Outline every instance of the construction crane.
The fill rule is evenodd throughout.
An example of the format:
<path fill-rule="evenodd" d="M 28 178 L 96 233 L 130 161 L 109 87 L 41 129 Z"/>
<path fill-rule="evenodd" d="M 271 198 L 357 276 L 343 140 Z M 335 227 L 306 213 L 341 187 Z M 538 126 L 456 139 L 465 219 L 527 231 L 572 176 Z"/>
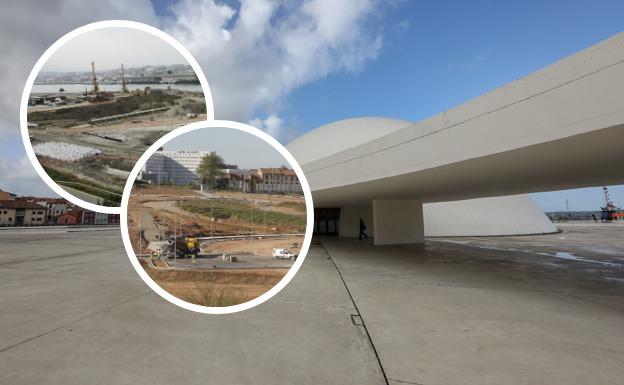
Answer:
<path fill-rule="evenodd" d="M 100 91 L 98 82 L 97 81 L 94 63 L 92 60 L 91 64 L 92 68 L 92 77 L 93 89 L 93 93 L 97 99 L 100 99 L 102 96 Z"/>
<path fill-rule="evenodd" d="M 122 93 L 127 94 L 125 93 L 129 93 L 126 83 L 125 77 L 124 66 L 122 62 L 121 67 L 121 77 Z"/>

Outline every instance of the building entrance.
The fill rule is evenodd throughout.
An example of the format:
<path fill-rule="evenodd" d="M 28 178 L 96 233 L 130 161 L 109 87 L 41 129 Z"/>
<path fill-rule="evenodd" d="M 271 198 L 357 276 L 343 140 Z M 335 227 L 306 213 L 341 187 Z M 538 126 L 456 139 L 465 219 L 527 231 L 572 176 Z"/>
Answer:
<path fill-rule="evenodd" d="M 316 235 L 338 235 L 340 219 L 340 208 L 320 208 L 314 210 L 314 229 L 313 233 Z"/>

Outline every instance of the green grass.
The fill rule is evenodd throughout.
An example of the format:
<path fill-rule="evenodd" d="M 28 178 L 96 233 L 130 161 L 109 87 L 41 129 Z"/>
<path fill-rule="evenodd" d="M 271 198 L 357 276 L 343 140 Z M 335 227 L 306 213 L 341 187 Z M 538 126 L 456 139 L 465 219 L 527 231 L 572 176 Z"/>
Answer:
<path fill-rule="evenodd" d="M 301 211 L 305 212 L 306 210 L 306 206 L 305 202 L 291 201 L 283 201 L 285 202 L 281 202 L 276 206 L 281 207 L 286 207 L 295 209 Z"/>
<path fill-rule="evenodd" d="M 120 204 L 122 191 L 106 186 L 101 185 L 91 182 L 86 182 L 69 173 L 62 172 L 53 168 L 44 166 L 43 168 L 51 178 L 62 186 L 63 182 L 82 183 L 88 185 L 81 185 L 75 184 L 67 185 L 74 189 L 102 198 L 104 205 L 116 205 Z M 106 190 L 111 192 L 114 194 L 111 194 L 98 190 L 99 189 Z M 114 193 L 120 194 L 116 196 Z"/>
<path fill-rule="evenodd" d="M 239 203 L 234 203 L 215 199 L 212 203 L 212 216 L 219 219 L 228 219 L 233 218 L 243 222 L 252 222 L 252 217 L 251 206 Z M 306 226 L 306 217 L 304 214 L 300 215 L 289 214 L 272 211 L 266 211 L 266 222 L 270 225 L 287 225 Z M 204 199 L 185 200 L 179 204 L 181 208 L 192 213 L 208 216 L 211 214 L 211 205 L 210 200 Z M 265 213 L 263 209 L 259 207 L 253 207 L 253 223 L 258 224 L 265 224 Z"/>

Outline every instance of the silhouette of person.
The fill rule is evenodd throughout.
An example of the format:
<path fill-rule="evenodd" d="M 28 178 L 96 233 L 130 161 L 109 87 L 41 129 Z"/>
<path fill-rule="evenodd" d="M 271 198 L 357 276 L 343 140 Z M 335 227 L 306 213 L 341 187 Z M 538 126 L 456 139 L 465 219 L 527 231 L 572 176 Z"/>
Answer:
<path fill-rule="evenodd" d="M 363 236 L 366 239 L 368 239 L 368 237 L 366 233 L 365 234 L 366 226 L 362 218 L 360 218 L 359 227 L 359 239 L 361 240 Z"/>

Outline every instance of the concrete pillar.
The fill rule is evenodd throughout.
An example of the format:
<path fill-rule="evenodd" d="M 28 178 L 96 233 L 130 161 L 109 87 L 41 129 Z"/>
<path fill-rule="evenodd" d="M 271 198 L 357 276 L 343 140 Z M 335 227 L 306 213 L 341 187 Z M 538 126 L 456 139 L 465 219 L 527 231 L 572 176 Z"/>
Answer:
<path fill-rule="evenodd" d="M 408 244 L 424 243 L 423 203 L 416 200 L 373 200 L 374 245 Z"/>

